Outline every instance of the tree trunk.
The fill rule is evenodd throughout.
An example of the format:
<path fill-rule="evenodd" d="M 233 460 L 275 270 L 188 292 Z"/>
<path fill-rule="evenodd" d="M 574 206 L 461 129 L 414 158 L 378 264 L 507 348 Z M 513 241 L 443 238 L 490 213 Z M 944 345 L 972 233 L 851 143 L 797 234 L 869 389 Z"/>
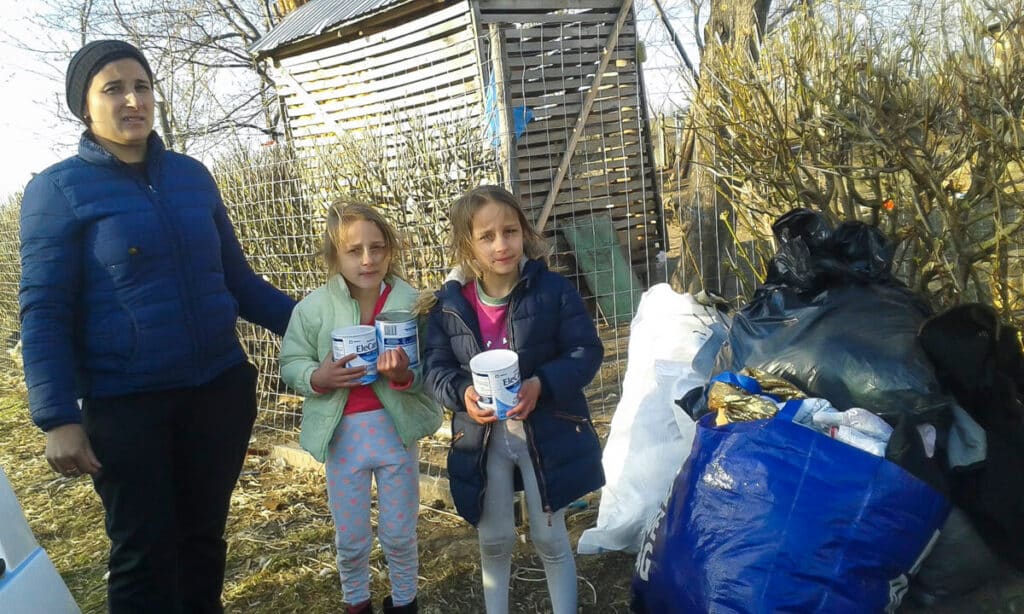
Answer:
<path fill-rule="evenodd" d="M 681 264 L 673 281 L 676 287 L 692 292 L 704 289 L 730 298 L 740 294 L 740 282 L 737 272 L 733 235 L 735 227 L 728 187 L 713 171 L 724 163 L 716 158 L 716 143 L 731 137 L 726 126 L 717 126 L 709 110 L 718 104 L 728 104 L 729 94 L 720 87 L 715 75 L 725 63 L 739 56 L 750 62 L 750 70 L 753 70 L 772 0 L 712 0 L 709 19 L 705 32 L 705 46 L 701 60 L 699 85 L 689 115 L 689 129 L 695 131 L 689 186 L 689 206 L 680 208 L 679 215 L 684 232 Z"/>

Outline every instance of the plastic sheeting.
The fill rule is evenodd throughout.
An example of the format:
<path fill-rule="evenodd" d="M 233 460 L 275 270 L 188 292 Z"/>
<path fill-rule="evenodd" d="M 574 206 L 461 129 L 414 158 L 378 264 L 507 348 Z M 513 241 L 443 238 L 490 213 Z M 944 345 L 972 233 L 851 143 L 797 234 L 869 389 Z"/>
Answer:
<path fill-rule="evenodd" d="M 674 391 L 703 385 L 708 374 L 694 372 L 690 366 L 694 357 L 711 334 L 710 325 L 722 319 L 716 310 L 697 303 L 692 296 L 677 294 L 666 284 L 658 284 L 643 294 L 630 328 L 627 369 L 624 377 L 622 394 L 611 422 L 611 430 L 603 452 L 603 464 L 607 483 L 602 492 L 596 527 L 583 532 L 578 544 L 579 554 L 592 554 L 608 550 L 638 551 L 644 528 L 657 511 L 690 449 L 695 428 L 692 420 L 673 404 Z"/>

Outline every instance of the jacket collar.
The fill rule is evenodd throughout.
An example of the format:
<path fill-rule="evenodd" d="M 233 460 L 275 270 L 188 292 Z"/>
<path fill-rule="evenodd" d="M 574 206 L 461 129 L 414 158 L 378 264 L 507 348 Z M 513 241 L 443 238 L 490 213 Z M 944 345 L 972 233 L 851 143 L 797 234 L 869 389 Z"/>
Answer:
<path fill-rule="evenodd" d="M 91 137 L 88 131 L 84 131 L 80 138 L 78 156 L 90 163 L 103 166 L 116 167 L 125 164 L 104 148 Z M 148 168 L 166 150 L 161 138 L 152 130 L 147 140 L 147 149 L 146 160 Z"/>
<path fill-rule="evenodd" d="M 461 293 L 462 287 L 470 280 L 458 265 L 450 271 L 437 295 L 440 300 L 466 301 Z M 528 259 L 524 257 L 521 272 L 520 280 L 513 290 L 514 294 L 520 287 L 529 287 L 538 276 L 549 269 L 542 260 Z"/>

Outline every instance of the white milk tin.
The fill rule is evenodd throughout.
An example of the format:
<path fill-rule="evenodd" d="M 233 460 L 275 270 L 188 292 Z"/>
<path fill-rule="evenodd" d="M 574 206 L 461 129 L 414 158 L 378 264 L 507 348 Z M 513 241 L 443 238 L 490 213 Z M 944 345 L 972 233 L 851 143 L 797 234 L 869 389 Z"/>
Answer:
<path fill-rule="evenodd" d="M 349 367 L 356 367 L 365 366 L 367 370 L 365 375 L 358 381 L 362 384 L 370 384 L 378 378 L 376 365 L 378 354 L 378 348 L 375 327 L 366 325 L 358 325 L 335 329 L 331 332 L 333 358 L 337 360 L 349 354 L 357 354 L 348 364 Z"/>
<path fill-rule="evenodd" d="M 420 361 L 419 354 L 417 321 L 411 313 L 406 311 L 391 311 L 378 314 L 375 320 L 378 348 L 381 354 L 388 350 L 394 350 L 400 348 L 404 349 L 409 361 L 410 368 L 417 366 Z"/>
<path fill-rule="evenodd" d="M 513 351 L 505 349 L 484 351 L 473 357 L 470 362 L 474 388 L 480 397 L 478 404 L 481 408 L 494 409 L 499 420 L 507 419 L 507 411 L 517 404 L 521 381 L 517 354 Z"/>

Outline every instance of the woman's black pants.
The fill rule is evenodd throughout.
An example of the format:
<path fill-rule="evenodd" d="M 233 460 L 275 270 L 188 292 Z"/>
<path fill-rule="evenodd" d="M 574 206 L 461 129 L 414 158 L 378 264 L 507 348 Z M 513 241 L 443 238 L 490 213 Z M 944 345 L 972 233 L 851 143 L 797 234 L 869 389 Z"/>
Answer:
<path fill-rule="evenodd" d="M 132 613 L 155 614 L 200 614 L 223 611 L 221 600 L 226 555 L 225 528 L 230 499 L 242 467 L 256 413 L 256 368 L 247 362 L 224 371 L 212 381 L 196 387 L 84 400 L 83 425 L 102 468 L 93 483 L 104 504 L 106 530 L 111 542 L 108 590 L 109 611 L 113 614 Z"/>

